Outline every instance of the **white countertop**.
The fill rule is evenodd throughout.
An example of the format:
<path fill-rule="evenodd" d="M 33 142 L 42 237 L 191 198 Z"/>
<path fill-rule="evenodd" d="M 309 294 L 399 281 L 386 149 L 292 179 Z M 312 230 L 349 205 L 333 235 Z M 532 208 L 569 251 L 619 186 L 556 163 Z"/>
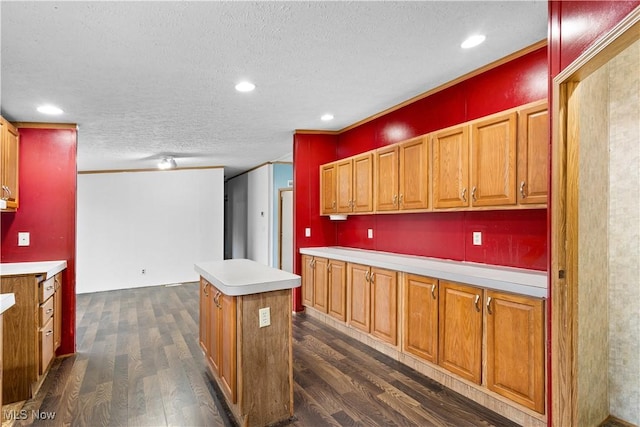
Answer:
<path fill-rule="evenodd" d="M 12 293 L 7 293 L 3 294 L 0 294 L 0 315 L 15 304 L 15 295 Z"/>
<path fill-rule="evenodd" d="M 19 275 L 42 274 L 46 275 L 45 280 L 67 268 L 67 260 L 56 260 L 54 261 L 30 262 L 8 263 L 0 263 L 0 276 L 14 276 Z"/>
<path fill-rule="evenodd" d="M 194 269 L 203 277 L 224 294 L 232 296 L 246 295 L 278 290 L 297 288 L 302 284 L 300 276 L 267 266 L 263 264 L 247 259 L 228 259 L 230 260 L 203 262 L 195 264 Z"/>
<path fill-rule="evenodd" d="M 540 298 L 546 298 L 548 293 L 548 286 L 547 273 L 540 271 L 483 264 L 423 257 L 341 247 L 316 247 L 312 248 L 301 248 L 299 253 L 388 269 L 472 285 L 490 289 L 515 293 Z"/>

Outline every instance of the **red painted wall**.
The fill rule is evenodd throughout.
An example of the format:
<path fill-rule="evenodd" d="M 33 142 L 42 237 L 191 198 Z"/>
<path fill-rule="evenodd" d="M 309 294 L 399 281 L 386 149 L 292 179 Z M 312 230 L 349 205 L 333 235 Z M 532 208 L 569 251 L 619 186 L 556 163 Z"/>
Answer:
<path fill-rule="evenodd" d="M 295 134 L 294 139 L 294 196 L 295 210 L 294 229 L 296 254 L 300 247 L 334 245 L 440 258 L 543 270 L 547 270 L 547 210 L 456 212 L 350 216 L 346 221 L 334 222 L 319 215 L 319 166 L 324 163 L 357 154 L 413 137 L 541 99 L 546 98 L 548 93 L 548 60 L 546 47 L 535 51 L 359 126 L 337 135 L 323 135 Z M 483 231 L 483 245 L 479 247 L 471 245 L 472 231 Z M 312 227 L 312 237 L 304 238 L 304 227 Z M 298 274 L 301 270 L 299 256 L 294 267 Z M 373 229 L 374 239 L 367 239 L 368 228 Z M 301 309 L 298 298 L 295 305 Z"/>
<path fill-rule="evenodd" d="M 58 355 L 75 353 L 75 314 L 76 304 L 75 281 L 76 235 L 76 167 L 77 133 L 75 129 L 52 129 L 20 128 L 19 177 L 20 204 L 17 213 L 3 212 L 0 217 L 1 243 L 1 259 L 2 263 L 56 260 L 66 260 L 68 265 L 63 274 L 63 292 L 62 341 Z M 17 240 L 18 232 L 30 231 L 30 247 L 18 247 Z"/>

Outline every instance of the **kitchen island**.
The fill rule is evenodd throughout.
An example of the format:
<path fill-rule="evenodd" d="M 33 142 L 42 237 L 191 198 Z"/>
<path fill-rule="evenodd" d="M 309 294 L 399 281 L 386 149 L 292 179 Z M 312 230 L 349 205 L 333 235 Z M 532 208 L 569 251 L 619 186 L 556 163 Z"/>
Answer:
<path fill-rule="evenodd" d="M 293 416 L 293 377 L 292 354 L 292 289 L 301 285 L 301 277 L 246 259 L 204 262 L 195 264 L 195 269 L 200 275 L 200 345 L 205 354 L 207 366 L 226 400 L 230 410 L 240 426 L 263 426 L 286 420 Z"/>

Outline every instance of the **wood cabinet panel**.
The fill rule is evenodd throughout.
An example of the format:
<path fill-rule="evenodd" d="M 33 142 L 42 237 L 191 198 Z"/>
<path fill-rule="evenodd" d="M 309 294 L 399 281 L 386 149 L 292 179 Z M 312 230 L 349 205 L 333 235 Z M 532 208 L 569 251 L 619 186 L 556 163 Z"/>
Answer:
<path fill-rule="evenodd" d="M 219 345 L 219 374 L 223 389 L 233 404 L 237 401 L 237 367 L 236 338 L 237 334 L 236 325 L 236 297 L 220 294 L 217 301 L 217 305 L 219 320 L 219 327 L 217 328 L 218 337 L 213 336 L 211 341 L 217 341 Z"/>
<path fill-rule="evenodd" d="M 0 176 L 0 197 L 6 201 L 8 211 L 18 209 L 19 201 L 19 181 L 18 177 L 19 167 L 19 134 L 17 128 L 0 116 L 0 165 L 1 169 Z"/>
<path fill-rule="evenodd" d="M 376 150 L 374 189 L 375 187 L 375 193 L 374 202 L 376 211 L 390 211 L 398 209 L 398 146 L 390 146 L 392 147 Z"/>
<path fill-rule="evenodd" d="M 353 172 L 352 177 L 352 195 L 353 199 L 352 206 L 352 212 L 369 212 L 373 211 L 373 155 L 370 153 L 363 155 L 354 157 L 352 163 Z"/>
<path fill-rule="evenodd" d="M 210 285 L 205 279 L 201 278 L 200 281 L 199 315 L 199 344 L 203 351 L 207 354 L 209 350 L 209 336 L 208 334 L 211 314 L 210 301 L 210 294 L 211 290 Z"/>
<path fill-rule="evenodd" d="M 470 198 L 469 191 L 469 134 L 468 127 L 466 125 L 434 133 L 432 137 L 433 163 L 433 208 L 445 208 L 468 207 Z"/>
<path fill-rule="evenodd" d="M 54 301 L 54 354 L 61 345 L 62 333 L 62 317 L 63 313 L 62 306 L 62 296 L 63 298 L 62 289 L 62 278 L 61 273 L 57 273 L 55 277 L 55 292 L 53 297 Z"/>
<path fill-rule="evenodd" d="M 439 281 L 439 347 L 438 362 L 441 366 L 462 377 L 477 384 L 481 384 L 482 358 L 482 289 L 445 281 Z"/>
<path fill-rule="evenodd" d="M 346 299 L 346 263 L 342 261 L 329 260 L 328 303 L 327 312 L 335 318 L 342 321 L 346 321 L 346 314 L 347 310 Z"/>
<path fill-rule="evenodd" d="M 349 298 L 348 323 L 352 326 L 366 332 L 370 332 L 370 317 L 371 299 L 370 284 L 367 278 L 371 269 L 367 266 L 349 263 L 347 266 L 347 282 Z"/>
<path fill-rule="evenodd" d="M 398 153 L 399 159 L 399 208 L 403 210 L 426 209 L 429 207 L 429 189 L 430 185 L 429 176 L 429 145 L 428 138 L 424 137 L 419 137 L 400 144 Z"/>
<path fill-rule="evenodd" d="M 511 205 L 516 204 L 516 172 L 517 114 L 514 112 L 509 114 L 474 123 L 472 127 L 471 152 L 471 206 L 488 206 Z"/>
<path fill-rule="evenodd" d="M 384 341 L 393 345 L 397 345 L 397 273 L 393 271 L 372 267 L 370 271 L 371 307 L 371 334 Z"/>
<path fill-rule="evenodd" d="M 544 380 L 545 376 L 544 343 L 544 304 L 542 300 L 486 290 L 487 300 L 486 304 L 487 332 L 487 387 L 497 393 L 540 413 L 544 413 Z"/>
<path fill-rule="evenodd" d="M 518 200 L 519 204 L 547 204 L 549 170 L 549 150 L 550 142 L 547 103 L 542 104 L 521 110 L 518 114 Z"/>
<path fill-rule="evenodd" d="M 313 276 L 313 307 L 325 313 L 327 312 L 328 298 L 328 261 L 326 258 L 314 257 L 312 262 Z"/>
<path fill-rule="evenodd" d="M 437 363 L 438 334 L 438 279 L 408 274 L 405 276 L 404 291 L 404 328 L 403 351 L 410 353 L 430 362 Z"/>
<path fill-rule="evenodd" d="M 352 160 L 351 158 L 337 162 L 336 163 L 336 183 L 337 211 L 339 213 L 348 213 L 352 211 L 352 189 L 353 185 L 352 174 Z"/>
<path fill-rule="evenodd" d="M 308 255 L 302 255 L 301 259 L 303 271 L 301 280 L 302 292 L 302 304 L 308 307 L 312 307 L 314 302 L 313 300 L 314 292 L 314 278 L 313 261 L 313 257 Z"/>
<path fill-rule="evenodd" d="M 336 166 L 333 164 L 322 165 L 320 173 L 320 183 L 321 205 L 321 215 L 329 215 L 337 212 L 336 180 Z"/>
<path fill-rule="evenodd" d="M 45 374 L 53 357 L 54 323 L 53 318 L 50 318 L 46 324 L 39 330 L 39 375 Z"/>

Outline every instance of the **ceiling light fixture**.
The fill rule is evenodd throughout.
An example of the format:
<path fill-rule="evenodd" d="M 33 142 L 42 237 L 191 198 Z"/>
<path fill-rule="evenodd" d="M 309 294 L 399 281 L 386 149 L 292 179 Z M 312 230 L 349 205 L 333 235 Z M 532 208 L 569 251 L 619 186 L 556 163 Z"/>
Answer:
<path fill-rule="evenodd" d="M 466 49 L 471 48 L 477 46 L 485 41 L 486 37 L 487 36 L 483 35 L 477 34 L 479 35 L 473 35 L 464 40 L 460 46 L 462 47 L 460 48 Z"/>
<path fill-rule="evenodd" d="M 328 113 L 325 114 L 321 116 L 321 118 L 322 121 L 329 121 L 334 119 L 334 116 L 332 114 Z"/>
<path fill-rule="evenodd" d="M 242 81 L 235 86 L 235 89 L 240 92 L 250 92 L 254 90 L 256 85 L 252 83 L 247 81 Z"/>
<path fill-rule="evenodd" d="M 37 107 L 37 111 L 44 114 L 51 115 L 59 115 L 63 113 L 63 110 L 55 106 L 51 105 L 44 105 Z"/>
<path fill-rule="evenodd" d="M 166 158 L 162 158 L 158 164 L 158 168 L 164 170 L 177 168 L 177 164 L 174 158 L 172 157 L 164 157 Z"/>

